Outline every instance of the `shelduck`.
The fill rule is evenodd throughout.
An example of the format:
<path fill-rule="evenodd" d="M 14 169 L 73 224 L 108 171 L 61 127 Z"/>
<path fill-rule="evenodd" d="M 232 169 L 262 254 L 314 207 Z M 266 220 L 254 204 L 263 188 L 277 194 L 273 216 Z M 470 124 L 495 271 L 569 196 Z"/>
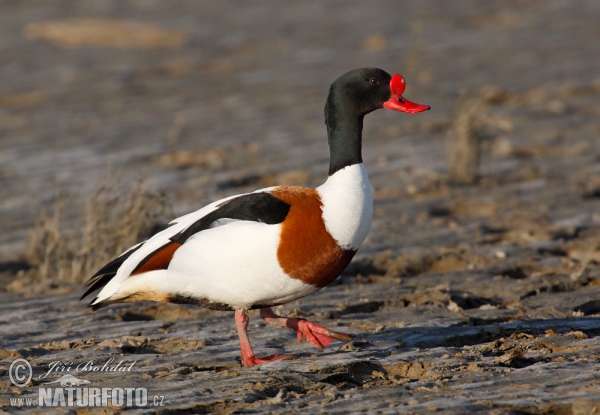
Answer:
<path fill-rule="evenodd" d="M 296 330 L 299 341 L 305 339 L 321 350 L 335 340 L 352 341 L 351 335 L 336 332 L 304 319 L 283 317 L 275 314 L 271 308 L 301 298 L 326 286 L 338 277 L 349 263 L 366 237 L 371 225 L 373 210 L 372 192 L 361 154 L 363 117 L 380 107 L 411 114 L 431 109 L 428 105 L 417 104 L 404 99 L 405 81 L 401 74 L 392 76 L 378 68 L 363 68 L 348 72 L 340 77 L 331 85 L 324 112 L 330 150 L 329 178 L 318 188 L 277 186 L 228 197 L 172 221 L 168 228 L 129 249 L 98 271 L 88 282 L 88 289 L 81 299 L 101 288 L 89 307 L 95 310 L 113 303 L 152 301 L 193 304 L 212 309 L 234 311 L 243 364 L 247 367 L 290 357 L 279 354 L 257 359 L 251 347 L 247 332 L 249 309 L 260 309 L 260 315 L 267 323 Z"/>

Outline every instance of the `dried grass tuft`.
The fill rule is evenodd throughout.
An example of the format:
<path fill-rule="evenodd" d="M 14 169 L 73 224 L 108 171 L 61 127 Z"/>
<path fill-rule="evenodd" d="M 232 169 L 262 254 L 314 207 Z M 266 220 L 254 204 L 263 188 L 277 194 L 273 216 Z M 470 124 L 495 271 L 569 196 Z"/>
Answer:
<path fill-rule="evenodd" d="M 479 95 L 473 95 L 464 93 L 461 97 L 446 150 L 449 169 L 450 180 L 454 183 L 467 185 L 475 183 L 479 177 L 479 167 L 481 155 L 481 113 L 486 105 L 484 99 Z"/>
<path fill-rule="evenodd" d="M 68 201 L 65 197 L 58 196 L 52 213 L 42 212 L 27 244 L 25 256 L 32 268 L 7 287 L 13 291 L 44 291 L 53 287 L 60 287 L 64 291 L 69 290 L 69 285 L 82 283 L 92 276 L 96 271 L 119 254 L 136 243 L 150 236 L 158 223 L 166 218 L 170 211 L 164 195 L 148 191 L 142 179 L 123 195 L 117 180 L 113 177 L 102 179 L 93 191 L 80 217 L 74 221 L 75 227 L 65 228 L 62 218 L 63 211 Z"/>
<path fill-rule="evenodd" d="M 499 135 L 513 130 L 513 123 L 511 119 L 493 114 L 492 107 L 503 105 L 508 101 L 508 94 L 501 89 L 493 86 L 487 86 L 475 91 L 466 91 L 461 94 L 446 147 L 446 152 L 449 168 L 450 182 L 455 184 L 468 185 L 476 183 L 479 179 L 479 172 L 482 153 L 482 142 L 490 141 Z M 496 151 L 507 155 L 511 153 L 510 142 L 496 142 Z"/>
<path fill-rule="evenodd" d="M 184 33 L 163 29 L 152 25 L 135 22 L 108 19 L 88 18 L 80 18 L 54 21 L 31 23 L 26 26 L 26 35 L 32 39 L 42 39 L 54 45 L 68 48 L 81 47 L 108 47 L 124 49 L 151 49 L 160 48 L 177 49 L 182 47 L 188 39 Z"/>
<path fill-rule="evenodd" d="M 44 103 L 48 100 L 48 96 L 46 92 L 38 90 L 29 91 L 21 93 L 5 95 L 0 95 L 0 106 L 14 108 L 26 108 Z"/>

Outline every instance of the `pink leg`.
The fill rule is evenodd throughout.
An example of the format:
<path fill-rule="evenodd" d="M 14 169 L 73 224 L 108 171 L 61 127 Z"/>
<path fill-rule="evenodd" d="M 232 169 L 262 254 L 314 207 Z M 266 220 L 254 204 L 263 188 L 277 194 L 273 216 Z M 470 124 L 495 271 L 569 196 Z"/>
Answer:
<path fill-rule="evenodd" d="M 322 350 L 335 340 L 350 342 L 354 339 L 350 335 L 333 331 L 304 319 L 292 318 L 286 318 L 275 314 L 271 308 L 264 308 L 260 310 L 261 317 L 269 324 L 276 325 L 293 329 L 297 331 L 298 340 L 302 340 L 304 336 L 308 342 L 312 344 L 320 350 Z"/>
<path fill-rule="evenodd" d="M 249 317 L 244 311 L 236 310 L 235 313 L 235 321 L 240 341 L 241 351 L 241 356 L 244 366 L 249 367 L 278 360 L 283 360 L 291 358 L 291 356 L 287 356 L 275 354 L 262 359 L 256 358 L 253 351 L 248 338 L 247 329 L 249 321 Z"/>

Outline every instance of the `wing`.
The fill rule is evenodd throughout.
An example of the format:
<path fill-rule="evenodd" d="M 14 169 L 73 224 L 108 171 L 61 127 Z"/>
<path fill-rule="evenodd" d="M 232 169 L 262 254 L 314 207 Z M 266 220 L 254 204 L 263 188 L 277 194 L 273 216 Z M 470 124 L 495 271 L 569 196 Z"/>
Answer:
<path fill-rule="evenodd" d="M 225 226 L 233 221 L 252 221 L 273 224 L 281 223 L 289 213 L 290 205 L 269 193 L 272 188 L 267 188 L 251 193 L 234 196 L 217 201 L 197 211 L 174 220 L 170 223 L 170 227 L 158 233 L 146 241 L 134 246 L 106 265 L 93 276 L 88 283 L 89 288 L 81 299 L 101 288 L 103 289 L 92 302 L 90 306 L 94 309 L 104 306 L 103 302 L 107 300 L 118 291 L 119 287 L 130 278 L 136 275 L 150 271 L 167 268 L 176 250 L 184 244 L 191 236 L 208 229 L 218 226 Z"/>

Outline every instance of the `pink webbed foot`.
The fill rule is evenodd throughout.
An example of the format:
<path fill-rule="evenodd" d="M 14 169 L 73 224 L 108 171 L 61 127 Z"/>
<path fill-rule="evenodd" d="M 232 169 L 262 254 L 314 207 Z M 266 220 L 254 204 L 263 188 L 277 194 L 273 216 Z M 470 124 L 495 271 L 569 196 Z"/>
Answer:
<path fill-rule="evenodd" d="M 314 323 L 307 320 L 300 320 L 298 323 L 297 335 L 300 342 L 304 338 L 320 350 L 322 350 L 335 340 L 338 340 L 346 342 L 350 342 L 354 340 L 350 335 L 336 332 Z"/>
<path fill-rule="evenodd" d="M 244 351 L 242 349 L 242 362 L 245 367 L 251 367 L 256 365 L 268 363 L 281 360 L 289 360 L 294 358 L 293 356 L 276 354 L 268 356 L 263 358 L 259 358 L 252 356 L 244 355 Z"/>
<path fill-rule="evenodd" d="M 322 350 L 335 340 L 347 342 L 353 341 L 352 336 L 344 333 L 339 333 L 304 319 L 292 318 L 287 318 L 277 315 L 269 308 L 263 308 L 260 313 L 261 317 L 269 324 L 276 325 L 283 327 L 287 327 L 297 331 L 298 339 L 301 340 L 304 338 L 320 350 Z"/>

